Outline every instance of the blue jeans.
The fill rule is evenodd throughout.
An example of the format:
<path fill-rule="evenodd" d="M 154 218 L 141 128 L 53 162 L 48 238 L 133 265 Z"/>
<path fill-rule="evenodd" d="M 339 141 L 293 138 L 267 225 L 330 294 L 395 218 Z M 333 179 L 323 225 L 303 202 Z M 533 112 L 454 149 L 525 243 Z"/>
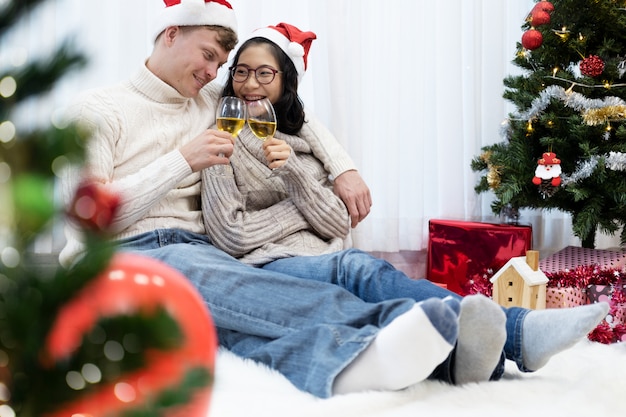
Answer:
<path fill-rule="evenodd" d="M 277 260 L 265 265 L 262 269 L 280 273 L 284 273 L 306 279 L 335 284 L 346 289 L 364 301 L 375 303 L 387 300 L 392 300 L 401 297 L 408 297 L 416 301 L 422 301 L 432 297 L 443 298 L 451 295 L 460 300 L 460 296 L 425 279 L 411 279 L 386 261 L 356 249 L 349 249 L 327 255 L 287 258 Z M 529 310 L 517 307 L 503 308 L 506 315 L 506 328 L 507 336 L 502 359 L 492 375 L 491 380 L 499 379 L 504 371 L 504 357 L 515 362 L 519 369 L 525 372 L 530 371 L 523 366 L 521 341 L 522 337 L 522 323 Z M 438 379 L 449 379 L 440 374 Z"/>
<path fill-rule="evenodd" d="M 299 279 L 289 275 L 246 265 L 213 246 L 206 236 L 167 228 L 118 241 L 120 250 L 136 252 L 162 261 L 179 271 L 191 281 L 205 300 L 217 329 L 220 344 L 242 357 L 259 361 L 281 372 L 298 388 L 323 398 L 331 396 L 334 378 L 369 345 L 380 329 L 414 306 L 415 301 L 408 297 L 367 302 L 345 289 L 330 283 L 330 276 L 325 281 L 313 279 Z M 316 265 L 314 269 L 329 266 Z"/>

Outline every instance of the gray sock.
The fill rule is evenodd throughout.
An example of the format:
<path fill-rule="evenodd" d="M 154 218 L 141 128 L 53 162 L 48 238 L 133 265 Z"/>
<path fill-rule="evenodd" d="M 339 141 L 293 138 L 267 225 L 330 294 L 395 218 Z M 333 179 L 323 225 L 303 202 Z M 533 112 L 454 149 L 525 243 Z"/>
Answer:
<path fill-rule="evenodd" d="M 585 337 L 607 314 L 609 310 L 609 304 L 604 302 L 570 308 L 556 309 L 534 310 L 526 315 L 522 329 L 522 346 L 523 364 L 529 370 L 536 371 L 545 365 L 552 356 L 572 346 Z"/>
<path fill-rule="evenodd" d="M 454 377 L 456 384 L 486 381 L 490 378 L 501 357 L 506 339 L 506 316 L 501 307 L 490 299 L 482 295 L 473 295 L 464 297 L 461 303 L 459 326 L 459 334 L 455 354 Z"/>

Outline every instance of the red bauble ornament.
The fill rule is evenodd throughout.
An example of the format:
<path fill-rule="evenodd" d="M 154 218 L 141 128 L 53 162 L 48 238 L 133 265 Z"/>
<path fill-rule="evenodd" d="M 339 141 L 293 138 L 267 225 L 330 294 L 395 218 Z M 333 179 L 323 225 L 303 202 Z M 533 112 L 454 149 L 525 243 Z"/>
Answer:
<path fill-rule="evenodd" d="M 108 268 L 84 287 L 77 296 L 63 307 L 57 317 L 42 352 L 45 361 L 62 361 L 70 357 L 80 345 L 82 338 L 101 318 L 145 312 L 152 313 L 159 307 L 163 307 L 177 323 L 184 337 L 182 345 L 176 349 L 146 351 L 146 367 L 130 373 L 121 375 L 119 380 L 112 384 L 105 384 L 69 403 L 64 404 L 61 409 L 45 417 L 89 416 L 96 417 L 119 415 L 123 410 L 137 409 L 148 399 L 169 388 L 176 389 L 189 368 L 203 367 L 213 375 L 217 343 L 216 331 L 208 309 L 198 292 L 184 276 L 160 261 L 137 254 L 119 253 L 113 257 Z M 191 403 L 168 410 L 167 417 L 207 416 L 208 413 L 212 384 L 195 391 Z M 119 397 L 120 389 L 124 393 Z"/>
<path fill-rule="evenodd" d="M 524 49 L 533 50 L 538 48 L 542 45 L 543 39 L 542 33 L 535 29 L 530 29 L 523 33 L 521 42 Z"/>
<path fill-rule="evenodd" d="M 544 11 L 548 13 L 552 13 L 554 10 L 554 6 L 551 2 L 542 0 L 535 5 L 532 10 L 533 11 L 539 10 Z"/>
<path fill-rule="evenodd" d="M 585 58 L 581 61 L 579 66 L 580 68 L 581 74 L 591 77 L 596 77 L 600 75 L 604 70 L 605 65 L 603 60 L 599 57 L 595 55 L 591 55 Z"/>
<path fill-rule="evenodd" d="M 78 186 L 71 204 L 69 208 L 69 217 L 78 223 L 82 228 L 97 232 L 105 232 L 111 224 L 120 204 L 120 196 L 109 191 L 104 185 L 97 182 L 89 181 L 85 181 Z"/>
<path fill-rule="evenodd" d="M 537 26 L 549 24 L 550 22 L 550 15 L 548 12 L 538 9 L 537 10 L 533 10 L 531 13 L 530 20 L 530 24 L 535 27 Z"/>

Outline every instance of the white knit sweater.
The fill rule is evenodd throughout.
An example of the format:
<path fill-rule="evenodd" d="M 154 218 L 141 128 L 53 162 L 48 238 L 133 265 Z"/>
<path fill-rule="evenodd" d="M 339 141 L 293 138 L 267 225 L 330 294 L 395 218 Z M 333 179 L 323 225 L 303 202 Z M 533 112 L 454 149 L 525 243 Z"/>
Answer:
<path fill-rule="evenodd" d="M 230 165 L 222 176 L 213 167 L 202 171 L 202 202 L 206 229 L 214 245 L 246 263 L 258 266 L 283 257 L 315 255 L 342 250 L 343 242 L 349 231 L 349 217 L 344 203 L 333 192 L 328 173 L 319 159 L 313 155 L 310 142 L 316 143 L 306 132 L 300 137 L 284 135 L 279 132 L 274 136 L 288 142 L 293 150 L 286 163 L 274 172 L 275 176 L 267 178 L 271 172 L 267 165 L 261 141 L 246 127 L 236 140 L 234 152 L 230 159 Z"/>
<path fill-rule="evenodd" d="M 71 109 L 70 116 L 94 131 L 86 146 L 87 157 L 83 175 L 89 175 L 107 184 L 122 197 L 122 204 L 112 226 L 115 240 L 162 228 L 179 228 L 198 233 L 205 233 L 200 204 L 200 172 L 195 174 L 177 149 L 214 124 L 216 103 L 223 87 L 215 82 L 206 86 L 196 98 L 185 98 L 147 69 L 144 65 L 130 80 L 111 87 L 85 92 Z M 332 136 L 313 119 L 303 130 L 319 129 L 319 133 L 310 132 L 318 142 L 319 156 L 333 176 L 354 168 L 353 162 Z M 69 265 L 83 250 L 80 235 L 69 223 L 66 227 L 67 244 L 59 256 L 62 265 Z M 64 201 L 69 201 L 79 180 L 78 176 L 70 174 L 62 181 Z"/>

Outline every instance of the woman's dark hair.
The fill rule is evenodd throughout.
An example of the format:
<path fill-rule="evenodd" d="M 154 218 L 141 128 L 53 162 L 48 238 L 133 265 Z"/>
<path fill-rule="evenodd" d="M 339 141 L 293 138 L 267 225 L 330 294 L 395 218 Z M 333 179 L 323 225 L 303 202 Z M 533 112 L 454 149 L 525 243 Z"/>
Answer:
<path fill-rule="evenodd" d="M 264 44 L 268 46 L 272 54 L 279 64 L 278 70 L 282 71 L 282 74 L 278 75 L 283 77 L 283 81 L 282 85 L 283 89 L 280 99 L 274 105 L 277 117 L 277 129 L 283 133 L 293 135 L 297 134 L 301 129 L 305 120 L 304 107 L 303 103 L 297 93 L 298 83 L 297 72 L 293 63 L 289 57 L 273 42 L 265 38 L 259 37 L 255 37 L 250 39 L 243 43 L 236 53 L 232 65 L 237 65 L 241 54 L 247 47 Z M 223 91 L 222 96 L 234 96 L 232 76 L 229 71 L 229 78 Z"/>

